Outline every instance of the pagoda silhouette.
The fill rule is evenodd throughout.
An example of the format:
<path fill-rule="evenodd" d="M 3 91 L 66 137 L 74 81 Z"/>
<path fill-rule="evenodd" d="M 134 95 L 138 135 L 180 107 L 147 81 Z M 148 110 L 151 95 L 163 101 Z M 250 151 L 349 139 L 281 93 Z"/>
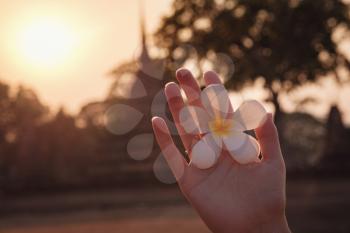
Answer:
<path fill-rule="evenodd" d="M 154 58 L 150 55 L 149 48 L 147 44 L 147 38 L 143 14 L 141 14 L 140 27 L 141 41 L 140 50 L 132 60 L 122 63 L 109 73 L 113 81 L 107 96 L 104 101 L 91 103 L 83 107 L 80 115 L 84 118 L 84 121 L 93 126 L 92 128 L 99 130 L 101 148 L 98 155 L 91 172 L 93 177 L 99 181 L 104 177 L 109 176 L 111 182 L 140 183 L 144 182 L 155 181 L 153 170 L 154 163 L 160 153 L 154 137 L 151 122 L 152 117 L 156 115 L 171 120 L 163 90 L 164 85 L 168 81 L 170 76 L 165 74 L 165 61 L 162 59 Z M 108 110 L 116 105 L 121 105 L 130 107 L 138 114 L 142 116 L 140 120 L 131 130 L 124 134 L 118 135 L 109 132 L 103 121 Z M 134 160 L 127 149 L 129 141 L 140 135 L 147 135 L 153 138 L 153 143 L 150 154 L 145 158 L 141 160 Z M 145 148 L 142 142 L 137 145 L 133 145 L 133 150 L 145 151 L 151 148 Z M 128 119 L 117 123 L 122 126 L 129 124 Z M 130 119 L 134 118 L 131 113 Z M 122 112 L 118 112 L 115 114 L 122 114 Z"/>
<path fill-rule="evenodd" d="M 110 73 L 114 79 L 114 82 L 111 87 L 108 94 L 107 101 L 122 103 L 132 107 L 144 114 L 144 118 L 137 127 L 137 131 L 149 132 L 150 128 L 150 121 L 152 117 L 152 112 L 156 113 L 164 110 L 165 100 L 162 95 L 163 87 L 168 79 L 165 78 L 165 61 L 162 59 L 151 58 L 147 44 L 147 38 L 145 26 L 144 14 L 141 14 L 140 27 L 141 41 L 140 52 L 136 54 L 134 59 L 118 66 Z M 155 106 L 158 104 L 162 104 L 163 106 Z"/>
<path fill-rule="evenodd" d="M 350 129 L 345 126 L 343 122 L 341 113 L 337 105 L 333 105 L 330 110 L 326 124 L 326 133 L 324 143 L 324 147 L 323 156 L 320 162 L 319 167 L 322 171 L 331 173 L 332 174 L 342 174 L 346 173 L 349 174 L 350 168 L 350 148 L 349 144 L 350 140 Z"/>

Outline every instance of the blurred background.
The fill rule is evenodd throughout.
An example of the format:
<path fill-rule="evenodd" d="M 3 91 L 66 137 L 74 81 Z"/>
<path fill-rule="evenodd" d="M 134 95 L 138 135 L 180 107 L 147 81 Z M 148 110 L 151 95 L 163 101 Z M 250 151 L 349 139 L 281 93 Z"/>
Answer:
<path fill-rule="evenodd" d="M 179 142 L 162 91 L 163 84 L 174 79 L 174 71 L 183 66 L 192 70 L 203 86 L 201 74 L 208 69 L 217 70 L 229 91 L 234 108 L 243 101 L 252 98 L 260 101 L 275 115 L 287 168 L 287 215 L 292 231 L 301 233 L 320 232 L 350 232 L 349 214 L 350 202 L 350 78 L 350 0 L 178 0 L 82 1 L 0 0 L 0 232 L 22 233 L 31 232 L 184 232 L 209 232 L 181 195 L 154 140 L 150 123 L 151 116 L 157 115 L 166 118 L 175 138 Z"/>

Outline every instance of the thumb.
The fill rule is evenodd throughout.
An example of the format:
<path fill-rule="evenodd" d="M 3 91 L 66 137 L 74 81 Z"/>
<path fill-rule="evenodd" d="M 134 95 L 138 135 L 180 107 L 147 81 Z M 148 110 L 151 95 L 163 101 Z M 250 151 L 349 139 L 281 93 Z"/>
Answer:
<path fill-rule="evenodd" d="M 272 113 L 268 113 L 267 117 L 263 125 L 256 129 L 255 132 L 261 148 L 261 152 L 264 159 L 269 160 L 283 160 L 282 154 L 281 152 L 278 134 L 277 129 L 273 121 Z"/>

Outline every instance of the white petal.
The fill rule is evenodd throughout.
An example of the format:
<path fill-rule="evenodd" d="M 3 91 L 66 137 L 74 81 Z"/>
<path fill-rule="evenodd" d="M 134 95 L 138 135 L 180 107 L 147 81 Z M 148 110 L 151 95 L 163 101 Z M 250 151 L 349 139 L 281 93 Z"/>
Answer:
<path fill-rule="evenodd" d="M 218 159 L 221 153 L 222 149 L 223 141 L 222 143 L 222 138 L 214 135 L 215 134 L 209 133 L 207 133 L 202 139 L 205 143 L 209 145 L 209 147 L 213 150 L 215 154 L 217 159 Z"/>
<path fill-rule="evenodd" d="M 210 85 L 209 85 L 202 91 L 201 96 L 201 100 L 203 105 L 212 118 L 217 117 L 219 117 L 226 118 L 230 109 L 230 105 L 231 105 L 229 97 L 227 92 L 225 88 L 222 84 L 212 84 Z"/>
<path fill-rule="evenodd" d="M 193 106 L 186 106 L 180 110 L 179 117 L 180 123 L 184 129 L 187 133 L 195 134 L 204 133 L 208 132 L 208 123 L 209 117 L 205 110 L 204 109 L 199 107 Z"/>
<path fill-rule="evenodd" d="M 242 132 L 237 131 L 233 131 L 230 133 L 231 134 L 222 138 L 224 139 L 222 139 L 225 146 L 228 151 L 234 151 L 238 149 L 246 142 L 247 138 L 248 135 Z"/>
<path fill-rule="evenodd" d="M 207 169 L 213 166 L 217 160 L 218 156 L 216 154 L 215 149 L 211 146 L 204 140 L 203 139 L 199 141 L 192 147 L 191 154 L 191 163 L 198 168 L 203 169 Z"/>
<path fill-rule="evenodd" d="M 246 164 L 260 161 L 259 159 L 260 147 L 257 141 L 252 136 L 243 133 L 235 138 L 231 138 L 230 142 L 225 142 L 227 149 L 234 160 L 241 164 Z M 232 140 L 238 140 L 243 143 L 239 146 L 240 143 L 233 143 Z"/>
<path fill-rule="evenodd" d="M 240 121 L 233 119 L 232 120 L 232 126 L 231 131 L 239 132 L 240 133 L 246 130 L 245 126 L 243 126 L 240 122 Z"/>
<path fill-rule="evenodd" d="M 242 103 L 242 104 L 234 113 L 234 120 L 240 122 L 246 130 L 256 129 L 257 128 L 263 124 L 266 118 L 267 114 L 266 110 L 265 109 L 258 101 L 254 100 L 250 100 Z"/>

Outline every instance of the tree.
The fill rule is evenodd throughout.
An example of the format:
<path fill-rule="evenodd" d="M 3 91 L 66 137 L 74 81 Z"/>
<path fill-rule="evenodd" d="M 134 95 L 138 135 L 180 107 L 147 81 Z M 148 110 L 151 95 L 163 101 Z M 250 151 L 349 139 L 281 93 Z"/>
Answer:
<path fill-rule="evenodd" d="M 40 124 L 47 115 L 48 109 L 40 101 L 36 94 L 32 90 L 22 87 L 21 87 L 11 96 L 10 87 L 6 84 L 0 83 L 0 152 L 0 186 L 14 186 L 26 183 L 27 177 L 31 175 L 37 166 L 35 159 L 37 155 L 37 143 L 38 135 L 36 130 L 38 125 Z M 23 183 L 17 183 L 17 181 L 21 182 Z"/>
<path fill-rule="evenodd" d="M 12 143 L 14 139 L 14 134 L 13 127 L 16 123 L 12 107 L 12 101 L 10 95 L 10 89 L 8 85 L 0 81 L 0 193 L 5 180 L 8 178 L 10 171 L 10 166 L 13 159 L 8 155 L 13 153 L 15 148 Z"/>
<path fill-rule="evenodd" d="M 314 82 L 318 77 L 328 74 L 332 74 L 339 80 L 337 68 L 342 67 L 349 71 L 350 63 L 337 47 L 339 42 L 334 34 L 335 30 L 342 29 L 348 30 L 350 25 L 349 14 L 349 6 L 341 0 L 244 0 L 175 0 L 172 6 L 173 10 L 171 14 L 163 19 L 161 26 L 155 35 L 156 44 L 166 51 L 170 69 L 174 69 L 179 62 L 179 50 L 185 44 L 193 46 L 197 52 L 197 61 L 204 61 L 213 53 L 223 53 L 227 55 L 234 61 L 235 73 L 225 83 L 228 88 L 239 89 L 259 78 L 263 78 L 265 82 L 265 87 L 270 93 L 270 101 L 274 104 L 276 112 L 276 118 L 279 119 L 282 112 L 279 100 L 279 94 L 283 91 L 289 91 L 309 81 Z M 182 65 L 186 60 L 180 59 Z"/>
<path fill-rule="evenodd" d="M 12 101 L 10 97 L 10 89 L 8 85 L 4 83 L 0 82 L 0 146 L 5 143 L 6 143 L 6 137 L 8 134 L 11 128 L 15 123 L 15 119 L 12 107 Z"/>

